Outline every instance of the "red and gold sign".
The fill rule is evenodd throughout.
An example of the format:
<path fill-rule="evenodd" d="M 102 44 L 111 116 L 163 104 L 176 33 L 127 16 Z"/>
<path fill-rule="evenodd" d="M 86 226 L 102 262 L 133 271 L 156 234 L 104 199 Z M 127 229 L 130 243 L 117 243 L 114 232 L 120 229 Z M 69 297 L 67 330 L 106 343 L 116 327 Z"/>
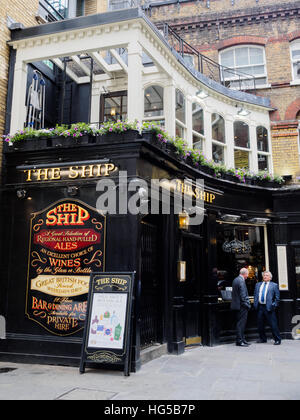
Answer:
<path fill-rule="evenodd" d="M 89 281 L 91 272 L 104 270 L 105 228 L 105 217 L 95 209 L 77 200 L 68 199 L 56 203 L 41 212 L 34 213 L 31 220 L 27 291 L 26 308 L 26 314 L 28 318 L 36 322 L 52 334 L 64 336 L 74 334 L 83 328 L 86 315 L 87 297 L 89 289 Z"/>

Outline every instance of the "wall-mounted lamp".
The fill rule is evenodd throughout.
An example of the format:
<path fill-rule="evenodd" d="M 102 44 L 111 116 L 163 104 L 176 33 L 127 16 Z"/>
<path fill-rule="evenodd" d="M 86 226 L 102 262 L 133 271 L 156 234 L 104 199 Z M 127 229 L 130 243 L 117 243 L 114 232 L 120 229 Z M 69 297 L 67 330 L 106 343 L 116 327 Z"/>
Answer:
<path fill-rule="evenodd" d="M 181 212 L 178 217 L 179 223 L 179 229 L 184 230 L 188 230 L 189 226 L 189 216 L 187 212 L 185 211 Z"/>
<path fill-rule="evenodd" d="M 238 109 L 237 114 L 238 115 L 242 116 L 246 116 L 250 114 L 251 112 L 248 110 L 242 107 Z"/>
<path fill-rule="evenodd" d="M 116 108 L 112 107 L 114 108 L 111 108 L 110 114 L 112 115 L 110 116 L 115 116 L 116 114 Z"/>
<path fill-rule="evenodd" d="M 225 214 L 221 216 L 221 220 L 227 222 L 236 222 L 240 220 L 242 216 L 229 214 Z"/>
<path fill-rule="evenodd" d="M 74 196 L 78 195 L 79 191 L 79 188 L 75 186 L 70 186 L 68 187 L 67 188 L 67 194 L 70 196 Z"/>
<path fill-rule="evenodd" d="M 206 92 L 202 89 L 200 89 L 200 90 L 196 92 L 196 96 L 201 99 L 204 99 L 209 96 L 207 92 Z"/>
<path fill-rule="evenodd" d="M 22 189 L 23 190 L 17 190 L 16 192 L 17 198 L 22 199 L 24 199 L 25 198 L 27 193 L 26 190 Z"/>
<path fill-rule="evenodd" d="M 256 217 L 258 218 L 253 218 L 249 219 L 249 222 L 252 223 L 259 224 L 263 224 L 263 225 L 267 224 L 270 220 L 269 218 L 262 218 Z"/>

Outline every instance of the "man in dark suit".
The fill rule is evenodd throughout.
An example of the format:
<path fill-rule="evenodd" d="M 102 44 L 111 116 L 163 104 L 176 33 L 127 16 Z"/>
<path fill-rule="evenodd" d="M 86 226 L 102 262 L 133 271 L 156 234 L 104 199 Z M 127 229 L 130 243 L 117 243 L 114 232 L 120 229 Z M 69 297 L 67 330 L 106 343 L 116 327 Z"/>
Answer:
<path fill-rule="evenodd" d="M 248 312 L 251 307 L 249 299 L 248 292 L 245 281 L 249 274 L 247 268 L 241 268 L 239 276 L 234 279 L 232 285 L 232 296 L 231 309 L 236 311 L 236 316 L 237 320 L 236 325 L 236 346 L 248 347 L 249 343 L 245 340 L 244 333 L 247 321 Z"/>
<path fill-rule="evenodd" d="M 265 331 L 265 319 L 271 327 L 275 345 L 281 345 L 281 339 L 280 332 L 278 326 L 275 310 L 279 305 L 280 299 L 280 294 L 279 289 L 277 284 L 271 281 L 273 275 L 268 271 L 263 272 L 263 282 L 257 283 L 255 288 L 254 295 L 254 307 L 257 311 L 257 315 L 258 329 L 260 339 L 258 341 L 259 343 L 263 343 L 267 342 Z"/>

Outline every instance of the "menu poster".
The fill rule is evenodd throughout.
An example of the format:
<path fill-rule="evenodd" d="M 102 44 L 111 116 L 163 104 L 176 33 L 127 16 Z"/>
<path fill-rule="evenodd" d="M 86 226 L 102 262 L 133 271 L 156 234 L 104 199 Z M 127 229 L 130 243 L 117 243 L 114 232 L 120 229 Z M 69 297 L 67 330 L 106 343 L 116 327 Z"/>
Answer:
<path fill-rule="evenodd" d="M 26 304 L 26 314 L 29 319 L 36 322 L 51 334 L 62 336 L 74 334 L 83 329 L 86 317 L 87 301 L 89 289 L 90 275 L 93 271 L 104 271 L 105 231 L 105 217 L 95 209 L 78 200 L 67 199 L 58 201 L 44 210 L 33 214 L 31 221 L 28 266 Z"/>
<path fill-rule="evenodd" d="M 134 273 L 92 273 L 91 275 L 86 324 L 83 343 L 80 370 L 81 374 L 85 372 L 85 365 L 87 362 L 108 365 L 114 364 L 124 366 L 124 374 L 129 377 L 130 353 L 130 343 L 131 313 Z"/>

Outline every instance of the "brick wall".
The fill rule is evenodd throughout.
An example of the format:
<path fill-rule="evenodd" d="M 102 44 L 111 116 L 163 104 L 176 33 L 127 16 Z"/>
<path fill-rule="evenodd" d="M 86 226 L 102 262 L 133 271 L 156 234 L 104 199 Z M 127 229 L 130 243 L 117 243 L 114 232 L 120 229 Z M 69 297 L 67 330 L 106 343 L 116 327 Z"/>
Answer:
<path fill-rule="evenodd" d="M 85 12 L 84 10 L 85 15 L 89 15 L 97 13 L 97 2 L 94 0 L 86 0 L 85 3 L 84 8 L 85 6 Z"/>
<path fill-rule="evenodd" d="M 4 135 L 4 129 L 6 109 L 7 83 L 9 59 L 9 48 L 6 43 L 10 38 L 10 32 L 7 26 L 7 18 L 8 16 L 17 22 L 21 23 L 25 26 L 33 26 L 38 24 L 34 16 L 37 14 L 39 1 L 37 0 L 0 0 L 0 136 Z M 2 142 L 0 142 L 0 166 L 2 159 Z"/>
<path fill-rule="evenodd" d="M 272 142 L 273 162 L 276 169 L 277 174 L 282 175 L 289 175 L 291 174 L 298 178 L 300 174 L 299 165 L 298 134 L 297 124 L 293 123 L 287 124 L 280 123 L 278 124 L 274 123 L 271 128 L 272 138 Z"/>
<path fill-rule="evenodd" d="M 157 23 L 164 21 L 168 22 L 185 40 L 203 54 L 219 63 L 219 50 L 235 45 L 250 44 L 264 46 L 265 50 L 267 74 L 270 88 L 258 90 L 256 94 L 269 97 L 276 111 L 270 113 L 271 120 L 276 122 L 276 129 L 272 130 L 274 172 L 281 174 L 289 174 L 297 175 L 300 170 L 299 164 L 298 135 L 295 125 L 296 114 L 300 111 L 300 85 L 291 87 L 292 71 L 290 53 L 290 42 L 295 39 L 300 38 L 299 22 L 300 12 L 300 1 L 259 0 L 258 4 L 255 0 L 235 0 L 233 6 L 231 0 L 210 0 L 210 8 L 208 8 L 206 0 L 202 1 L 193 1 L 185 3 L 160 6 L 151 8 L 151 19 Z M 292 135 L 287 135 L 286 126 L 291 128 Z M 282 129 L 282 135 L 278 134 Z"/>

